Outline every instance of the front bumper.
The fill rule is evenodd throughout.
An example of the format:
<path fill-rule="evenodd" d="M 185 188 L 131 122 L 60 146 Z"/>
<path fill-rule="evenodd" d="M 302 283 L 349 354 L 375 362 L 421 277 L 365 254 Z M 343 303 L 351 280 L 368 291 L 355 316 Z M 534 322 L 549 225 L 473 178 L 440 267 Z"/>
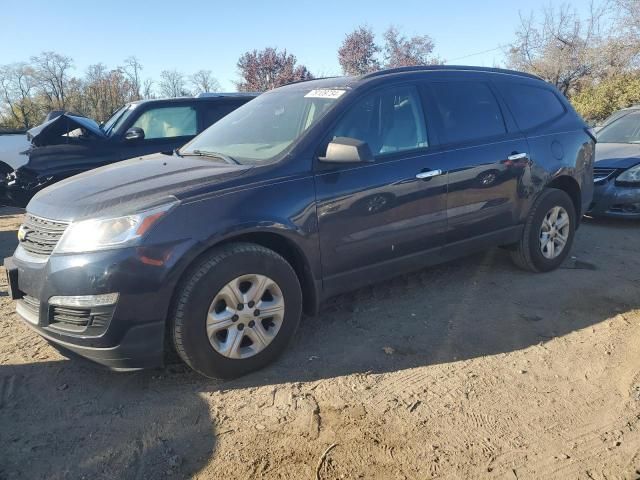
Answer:
<path fill-rule="evenodd" d="M 602 216 L 633 219 L 640 219 L 640 187 L 621 186 L 615 185 L 615 179 L 610 179 L 595 184 L 593 200 L 586 215 L 595 216 Z"/>
<path fill-rule="evenodd" d="M 151 265 L 142 261 L 140 251 L 134 247 L 124 249 L 82 254 L 57 255 L 41 258 L 33 256 L 19 246 L 13 257 L 5 259 L 5 267 L 10 276 L 12 294 L 17 300 L 17 311 L 26 324 L 50 342 L 113 369 L 124 370 L 161 366 L 163 362 L 166 317 L 175 283 L 170 278 L 170 268 L 165 264 Z M 113 306 L 79 309 L 59 308 L 49 303 L 49 299 L 55 296 L 98 295 L 118 292 L 117 303 Z M 77 326 L 77 318 L 88 319 L 85 326 Z M 69 319 L 76 324 L 64 323 L 65 319 Z"/>

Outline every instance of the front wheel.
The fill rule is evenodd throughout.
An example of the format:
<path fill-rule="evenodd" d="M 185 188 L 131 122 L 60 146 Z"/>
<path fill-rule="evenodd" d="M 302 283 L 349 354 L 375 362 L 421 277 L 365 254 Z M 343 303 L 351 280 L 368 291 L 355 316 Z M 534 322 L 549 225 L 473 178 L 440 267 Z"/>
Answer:
<path fill-rule="evenodd" d="M 517 266 L 530 271 L 539 272 L 546 272 L 555 269 L 564 261 L 572 246 L 577 221 L 574 205 L 567 193 L 561 190 L 549 188 L 543 191 L 535 202 L 527 218 L 522 238 L 512 251 L 512 259 Z"/>
<path fill-rule="evenodd" d="M 293 336 L 299 323 L 302 309 L 302 292 L 296 273 L 286 260 L 273 251 L 255 244 L 238 243 L 224 246 L 214 250 L 188 273 L 177 294 L 171 319 L 174 344 L 179 356 L 192 368 L 205 376 L 227 378 L 239 376 L 262 367 L 274 360 L 284 349 Z"/>

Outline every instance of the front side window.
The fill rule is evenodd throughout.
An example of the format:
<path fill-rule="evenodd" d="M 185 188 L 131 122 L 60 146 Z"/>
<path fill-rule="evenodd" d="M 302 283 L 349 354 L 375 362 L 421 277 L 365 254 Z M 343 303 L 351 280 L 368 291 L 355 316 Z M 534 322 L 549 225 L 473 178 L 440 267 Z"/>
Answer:
<path fill-rule="evenodd" d="M 149 110 L 141 114 L 132 127 L 137 127 L 142 128 L 145 134 L 145 139 L 149 139 L 168 138 L 195 135 L 197 132 L 197 117 L 195 109 L 191 107 L 163 107 Z"/>
<path fill-rule="evenodd" d="M 339 121 L 329 138 L 344 137 L 354 138 L 366 142 L 375 156 L 411 150 L 428 146 L 427 133 L 420 99 L 417 90 L 414 86 L 400 86 L 379 91 L 366 96 L 355 103 Z"/>
<path fill-rule="evenodd" d="M 463 81 L 465 82 L 439 82 L 431 84 L 436 111 L 439 116 L 441 129 L 439 133 L 440 141 L 444 144 L 454 144 L 481 140 L 504 135 L 506 131 L 504 120 L 498 103 L 489 86 L 481 82 Z"/>

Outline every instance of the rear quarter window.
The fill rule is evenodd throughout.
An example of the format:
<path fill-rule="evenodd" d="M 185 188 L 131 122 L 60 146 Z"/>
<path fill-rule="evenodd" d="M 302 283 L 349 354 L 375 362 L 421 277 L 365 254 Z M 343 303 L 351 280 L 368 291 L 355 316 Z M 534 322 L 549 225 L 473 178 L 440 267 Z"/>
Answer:
<path fill-rule="evenodd" d="M 567 111 L 555 92 L 547 88 L 515 83 L 502 84 L 501 89 L 504 96 L 510 109 L 513 114 L 518 125 L 523 130 L 530 130 L 561 117 Z"/>

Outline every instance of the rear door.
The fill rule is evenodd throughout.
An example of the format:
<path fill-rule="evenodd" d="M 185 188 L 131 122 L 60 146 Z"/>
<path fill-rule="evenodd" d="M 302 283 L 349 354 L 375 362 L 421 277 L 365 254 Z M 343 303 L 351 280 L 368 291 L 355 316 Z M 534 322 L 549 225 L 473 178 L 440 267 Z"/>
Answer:
<path fill-rule="evenodd" d="M 536 193 L 549 181 L 544 177 L 549 174 L 569 174 L 577 180 L 582 194 L 582 212 L 576 212 L 579 216 L 587 210 L 593 194 L 593 183 L 592 140 L 586 132 L 584 121 L 578 116 L 564 97 L 554 88 L 538 80 L 520 79 L 507 82 L 503 81 L 496 84 L 516 122 L 525 135 L 530 147 L 530 154 L 533 170 L 537 174 L 535 183 Z"/>
<path fill-rule="evenodd" d="M 327 140 L 337 137 L 350 137 L 367 142 L 376 158 L 374 162 L 361 164 L 328 164 L 319 162 L 315 178 L 321 251 L 325 284 L 337 290 L 376 280 L 367 273 L 373 265 L 383 266 L 384 274 L 393 273 L 395 265 L 387 262 L 401 258 L 409 261 L 415 253 L 441 247 L 446 227 L 446 176 L 439 158 L 430 154 L 429 123 L 425 121 L 419 90 L 413 83 L 385 87 L 364 95 L 349 107 L 328 135 Z"/>
<path fill-rule="evenodd" d="M 523 177 L 529 169 L 528 142 L 518 130 L 510 117 L 504 114 L 504 108 L 489 82 L 478 80 L 449 80 L 444 81 L 431 81 L 425 84 L 428 91 L 426 106 L 429 118 L 433 118 L 439 141 L 440 157 L 448 173 L 447 217 L 448 221 L 446 243 L 450 244 L 496 233 L 518 224 L 518 210 L 523 194 Z"/>

